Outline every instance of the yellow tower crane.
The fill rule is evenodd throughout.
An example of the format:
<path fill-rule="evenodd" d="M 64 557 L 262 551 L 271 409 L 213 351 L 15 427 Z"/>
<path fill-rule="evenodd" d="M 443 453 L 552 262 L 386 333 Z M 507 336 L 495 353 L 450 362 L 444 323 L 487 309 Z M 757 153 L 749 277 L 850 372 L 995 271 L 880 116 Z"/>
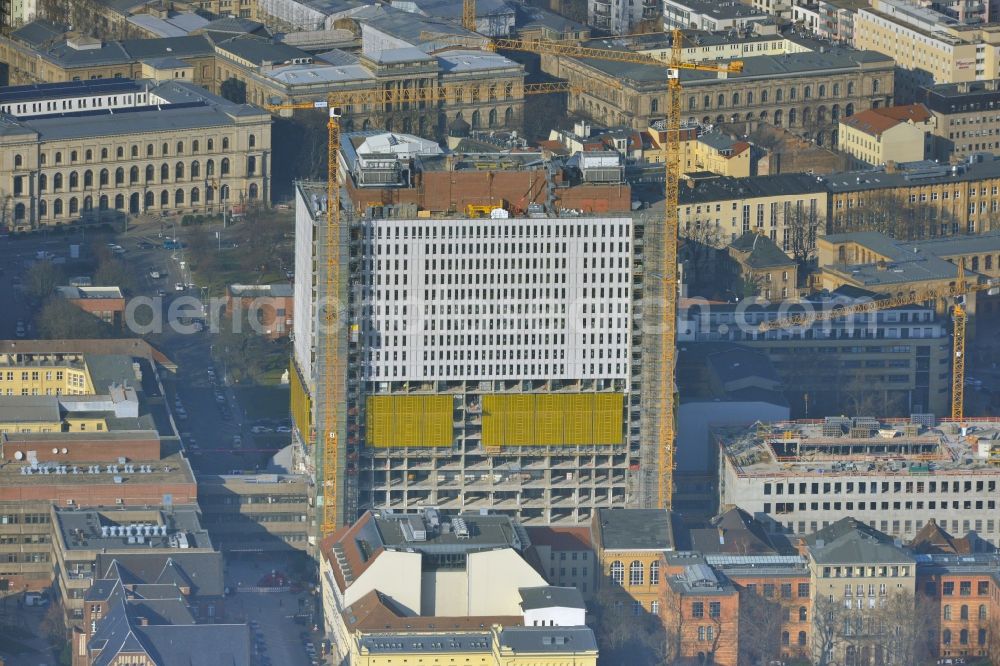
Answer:
<path fill-rule="evenodd" d="M 476 0 L 463 0 L 463 9 L 462 26 L 466 29 L 475 32 L 477 28 L 476 11 Z"/>
<path fill-rule="evenodd" d="M 818 312 L 800 313 L 762 322 L 757 326 L 760 332 L 807 326 L 818 321 L 825 321 L 892 308 L 936 301 L 942 299 L 955 299 L 952 309 L 953 322 L 952 393 L 951 418 L 959 421 L 964 418 L 964 391 L 966 332 L 967 315 L 962 300 L 966 295 L 980 291 L 988 290 L 992 293 L 998 287 L 994 279 L 984 283 L 969 284 L 965 278 L 964 262 L 958 264 L 957 278 L 953 285 L 941 290 L 927 289 L 893 297 L 880 299 L 858 304 L 838 307 Z"/>
<path fill-rule="evenodd" d="M 665 509 L 671 508 L 673 489 L 673 475 L 676 441 L 674 388 L 676 360 L 676 326 L 678 289 L 677 256 L 679 226 L 678 209 L 678 195 L 681 166 L 680 160 L 681 134 L 681 91 L 680 70 L 693 70 L 713 72 L 723 75 L 742 72 L 743 63 L 737 60 L 719 64 L 705 63 L 689 63 L 683 61 L 683 33 L 676 29 L 671 32 L 672 46 L 669 61 L 657 60 L 640 53 L 579 46 L 569 43 L 540 40 L 496 39 L 490 44 L 492 49 L 505 49 L 545 54 L 626 62 L 667 68 L 667 128 L 665 166 L 665 208 L 663 228 L 663 302 L 661 312 L 661 336 L 660 357 L 663 367 L 660 392 L 657 464 L 657 507 Z"/>

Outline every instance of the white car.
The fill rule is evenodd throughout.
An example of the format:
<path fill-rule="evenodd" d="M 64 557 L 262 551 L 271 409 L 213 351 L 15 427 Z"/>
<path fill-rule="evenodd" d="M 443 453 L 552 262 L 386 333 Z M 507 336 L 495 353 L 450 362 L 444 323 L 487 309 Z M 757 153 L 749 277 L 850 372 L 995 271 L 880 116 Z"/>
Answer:
<path fill-rule="evenodd" d="M 185 290 L 186 288 L 184 284 L 179 282 L 175 284 L 175 291 L 181 292 Z"/>
<path fill-rule="evenodd" d="M 233 435 L 233 446 L 237 448 L 238 448 L 242 447 L 242 440 L 241 436 L 237 434 L 238 435 Z"/>

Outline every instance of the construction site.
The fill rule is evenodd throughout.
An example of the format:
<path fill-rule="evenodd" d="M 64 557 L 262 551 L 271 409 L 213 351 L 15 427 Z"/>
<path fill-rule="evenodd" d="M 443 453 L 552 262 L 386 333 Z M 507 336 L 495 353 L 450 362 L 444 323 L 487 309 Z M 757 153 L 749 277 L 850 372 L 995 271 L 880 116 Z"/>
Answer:
<path fill-rule="evenodd" d="M 345 471 L 338 486 L 348 515 L 374 508 L 417 510 L 427 507 L 461 511 L 488 509 L 510 513 L 526 523 L 583 523 L 598 507 L 640 505 L 642 336 L 634 336 L 643 313 L 636 306 L 643 292 L 642 221 L 627 215 L 601 217 L 541 212 L 519 216 L 495 204 L 484 218 L 456 213 L 417 214 L 405 206 L 367 206 L 364 215 L 341 215 L 349 232 L 349 260 L 342 264 L 342 282 L 348 285 L 349 314 L 335 344 L 344 349 L 346 361 L 345 406 L 341 423 Z M 298 223 L 317 227 L 325 215 L 323 186 L 298 185 Z M 311 396 L 323 359 L 305 352 L 319 344 L 310 327 L 297 330 L 296 345 L 303 345 L 299 369 L 305 380 L 302 392 Z M 324 293 L 302 293 L 303 301 L 324 302 Z M 313 246 L 313 262 L 322 259 Z M 470 203 L 464 212 L 479 213 Z M 296 238 L 314 238 L 311 231 Z"/>
<path fill-rule="evenodd" d="M 915 414 L 909 419 L 878 419 L 871 417 L 828 417 L 822 421 L 812 420 L 715 428 L 714 435 L 720 451 L 719 490 L 720 506 L 736 505 L 768 523 L 776 533 L 811 534 L 848 514 L 902 540 L 911 540 L 930 518 L 957 535 L 972 531 L 995 545 L 1000 541 L 1000 519 L 996 518 L 997 489 L 1000 478 L 1000 424 L 994 420 L 938 421 L 931 414 Z"/>

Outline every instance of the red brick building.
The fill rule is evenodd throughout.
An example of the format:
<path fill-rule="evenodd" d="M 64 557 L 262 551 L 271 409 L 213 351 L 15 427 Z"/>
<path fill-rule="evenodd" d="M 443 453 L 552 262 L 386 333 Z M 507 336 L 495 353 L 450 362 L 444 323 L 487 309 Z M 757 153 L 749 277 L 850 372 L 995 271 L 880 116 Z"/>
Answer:
<path fill-rule="evenodd" d="M 663 593 L 662 616 L 668 648 L 672 659 L 697 659 L 697 663 L 712 663 L 721 666 L 739 666 L 740 594 L 736 587 L 724 577 L 718 575 L 700 556 L 689 554 L 667 555 L 661 588 Z"/>
<path fill-rule="evenodd" d="M 289 283 L 264 285 L 248 285 L 234 284 L 229 286 L 227 292 L 226 315 L 231 318 L 236 310 L 249 314 L 252 326 L 258 327 L 257 332 L 272 340 L 287 336 L 292 332 L 294 306 L 293 289 Z"/>
<path fill-rule="evenodd" d="M 57 288 L 57 293 L 78 308 L 97 317 L 117 330 L 121 329 L 123 325 L 126 300 L 119 287 L 104 287 L 65 286 Z"/>
<path fill-rule="evenodd" d="M 972 657 L 989 656 L 991 642 L 998 640 L 996 619 L 1000 617 L 1000 559 L 989 544 L 980 540 L 974 533 L 962 538 L 953 537 L 931 518 L 910 545 L 918 558 L 917 567 L 916 591 L 919 621 L 927 624 L 939 658 Z"/>

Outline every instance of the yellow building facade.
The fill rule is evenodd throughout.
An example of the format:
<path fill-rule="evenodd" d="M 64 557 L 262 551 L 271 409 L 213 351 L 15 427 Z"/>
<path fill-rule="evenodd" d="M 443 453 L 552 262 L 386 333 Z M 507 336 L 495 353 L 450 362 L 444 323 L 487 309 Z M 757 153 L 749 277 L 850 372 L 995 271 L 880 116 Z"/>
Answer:
<path fill-rule="evenodd" d="M 643 612 L 660 615 L 661 584 L 665 553 L 674 550 L 672 526 L 670 514 L 666 511 L 650 509 L 602 509 L 595 513 L 591 526 L 591 540 L 594 545 L 601 572 L 597 583 L 598 589 L 630 601 L 634 614 L 639 615 Z"/>
<path fill-rule="evenodd" d="M 8 416 L 0 416 L 0 433 L 65 432 L 100 432 L 108 429 L 105 418 L 95 414 L 75 414 L 63 411 L 57 401 L 43 399 L 47 397 L 93 395 L 96 391 L 86 360 L 82 355 L 55 356 L 28 354 L 2 354 L 0 358 L 0 396 L 30 400 L 28 405 L 11 404 Z M 31 402 L 32 397 L 41 398 Z"/>
<path fill-rule="evenodd" d="M 682 131 L 682 140 L 680 144 L 680 160 L 683 173 L 706 172 L 737 178 L 752 176 L 751 146 L 748 142 L 734 140 L 720 132 L 706 132 L 699 135 L 697 128 L 687 128 Z M 650 139 L 651 149 L 644 152 L 644 157 L 650 162 L 661 163 L 665 161 L 666 153 L 666 131 L 660 122 L 650 127 L 646 132 Z"/>
<path fill-rule="evenodd" d="M 907 97 L 919 86 L 935 83 L 951 83 L 998 78 L 998 46 L 1000 46 L 1000 26 L 989 24 L 978 26 L 945 25 L 935 20 L 929 11 L 926 16 L 908 11 L 899 0 L 874 0 L 872 6 L 859 9 L 854 16 L 854 48 L 878 51 L 892 57 L 896 62 L 901 74 L 897 83 L 898 92 Z"/>
<path fill-rule="evenodd" d="M 31 356 L 17 355 L 16 359 L 10 358 L 11 354 L 0 358 L 0 395 L 17 396 L 87 395 L 94 392 L 94 387 L 84 360 L 64 362 L 50 365 L 37 361 Z"/>
<path fill-rule="evenodd" d="M 855 160 L 877 166 L 892 162 L 912 162 L 924 159 L 928 151 L 928 137 L 934 130 L 936 119 L 922 104 L 868 110 L 843 119 L 839 122 L 838 149 L 852 156 Z"/>

